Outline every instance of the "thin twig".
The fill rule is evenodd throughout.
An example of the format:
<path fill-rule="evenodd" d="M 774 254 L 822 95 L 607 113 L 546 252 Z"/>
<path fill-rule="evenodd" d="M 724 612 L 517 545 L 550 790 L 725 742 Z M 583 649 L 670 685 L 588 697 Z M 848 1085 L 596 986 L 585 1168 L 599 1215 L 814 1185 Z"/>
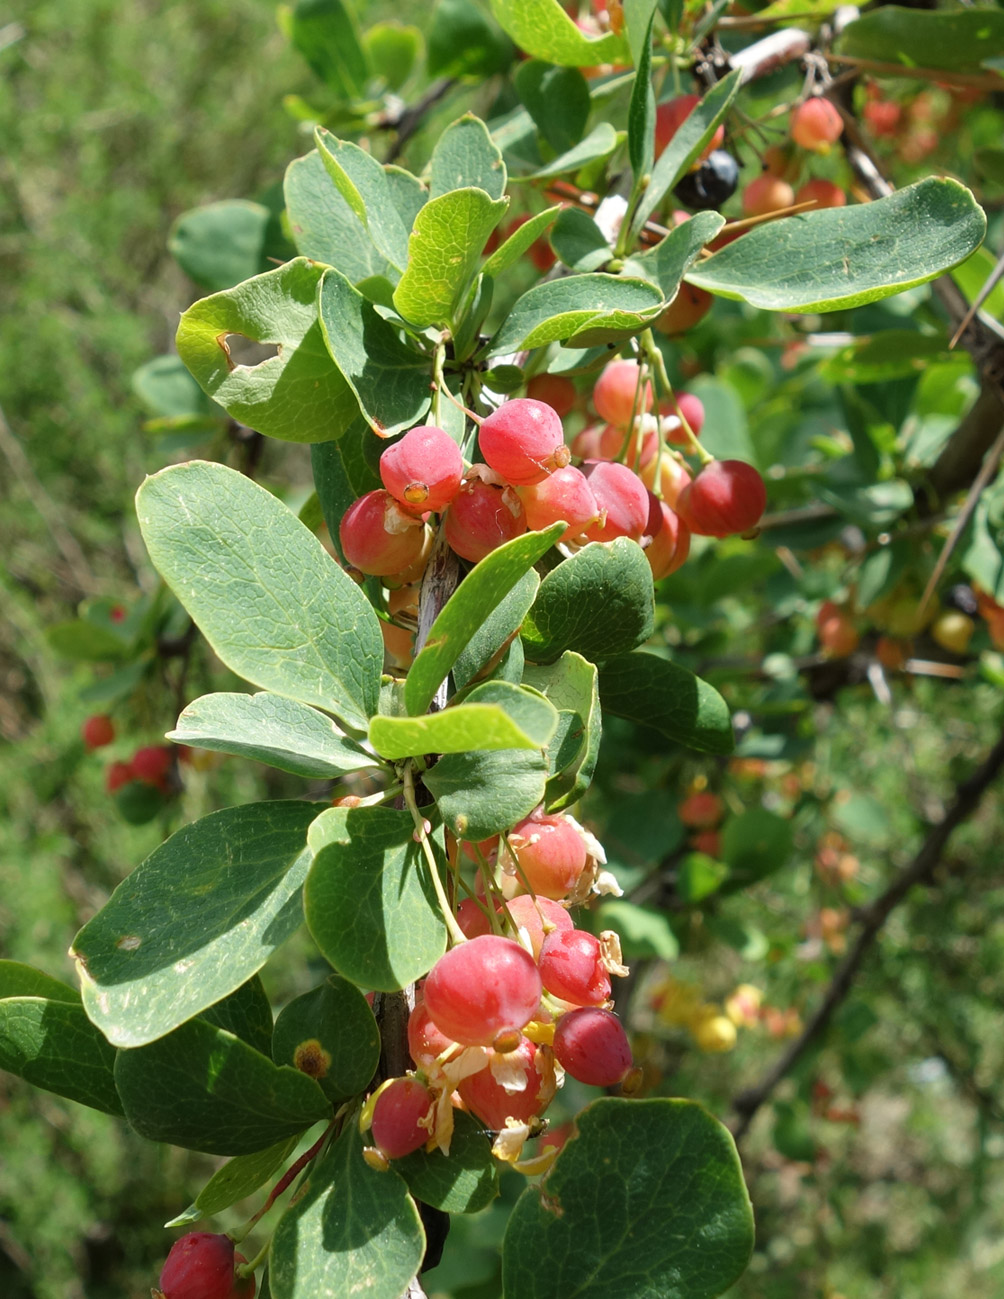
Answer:
<path fill-rule="evenodd" d="M 943 818 L 929 832 L 919 851 L 885 891 L 858 916 L 861 928 L 853 945 L 838 967 L 822 1001 L 799 1035 L 783 1053 L 759 1084 L 739 1094 L 732 1104 L 738 1119 L 733 1131 L 737 1140 L 745 1135 L 756 1113 L 807 1050 L 827 1029 L 836 1011 L 846 998 L 859 970 L 890 914 L 914 887 L 930 885 L 945 847 L 953 831 L 975 811 L 986 789 L 996 778 L 1004 765 L 1004 737 L 1003 733 L 980 767 L 965 781 L 958 785 L 955 799 Z"/>
<path fill-rule="evenodd" d="M 404 107 L 396 116 L 386 116 L 376 123 L 379 127 L 396 131 L 396 137 L 383 161 L 387 164 L 395 162 L 402 152 L 405 145 L 418 129 L 425 114 L 448 93 L 455 83 L 455 78 L 442 78 L 432 84 L 422 97 L 413 105 Z"/>

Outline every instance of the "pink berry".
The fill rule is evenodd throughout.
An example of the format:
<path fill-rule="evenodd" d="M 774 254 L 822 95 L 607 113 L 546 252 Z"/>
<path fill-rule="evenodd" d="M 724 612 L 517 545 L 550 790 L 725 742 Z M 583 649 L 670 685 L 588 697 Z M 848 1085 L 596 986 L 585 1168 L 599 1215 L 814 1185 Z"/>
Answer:
<path fill-rule="evenodd" d="M 646 532 L 652 539 L 645 552 L 653 574 L 653 580 L 659 580 L 668 576 L 682 566 L 690 552 L 690 532 L 677 513 L 664 502 L 649 492 L 650 514 Z"/>
<path fill-rule="evenodd" d="M 515 1039 L 537 1010 L 541 993 L 540 977 L 532 957 L 516 941 L 493 935 L 482 935 L 451 949 L 433 967 L 424 984 L 424 996 L 429 1015 L 440 1030 L 463 1045 L 491 1045 Z"/>
<path fill-rule="evenodd" d="M 644 483 L 651 489 L 655 486 L 658 467 L 658 477 L 662 500 L 676 511 L 679 497 L 692 480 L 691 475 L 685 465 L 673 455 L 664 455 L 643 468 L 640 475 Z"/>
<path fill-rule="evenodd" d="M 795 109 L 791 116 L 790 131 L 793 140 L 801 147 L 811 151 L 826 153 L 843 132 L 843 122 L 839 112 L 832 102 L 819 96 L 806 101 Z"/>
<path fill-rule="evenodd" d="M 509 900 L 506 904 L 507 913 L 517 927 L 525 930 L 530 940 L 534 958 L 538 959 L 545 936 L 544 928 L 545 922 L 550 927 L 548 932 L 571 930 L 573 926 L 572 919 L 567 910 L 556 901 L 539 895 L 535 898 L 528 894 L 521 894 Z"/>
<path fill-rule="evenodd" d="M 794 191 L 787 182 L 775 176 L 764 174 L 749 182 L 742 194 L 742 209 L 745 216 L 758 216 L 789 207 L 794 203 Z"/>
<path fill-rule="evenodd" d="M 380 576 L 396 576 L 404 573 L 418 563 L 427 543 L 427 533 L 423 522 L 402 508 L 387 490 L 373 490 L 355 501 L 344 514 L 339 529 L 339 536 L 343 553 L 348 564 L 366 574 Z"/>
<path fill-rule="evenodd" d="M 762 477 L 752 465 L 738 460 L 713 461 L 702 468 L 694 480 L 681 494 L 677 503 L 677 511 L 692 532 L 702 535 L 721 537 L 748 532 L 755 528 L 766 507 L 766 488 Z"/>
<path fill-rule="evenodd" d="M 541 1069 L 542 1055 L 548 1048 L 537 1047 L 524 1036 L 510 1056 L 515 1055 L 517 1063 L 525 1069 L 526 1085 L 522 1090 L 508 1092 L 496 1080 L 489 1066 L 462 1080 L 458 1086 L 460 1096 L 469 1109 L 492 1131 L 504 1130 L 506 1118 L 511 1117 L 525 1123 L 543 1112 L 552 1098 L 552 1089 L 546 1085 L 545 1078 L 553 1071 Z"/>
<path fill-rule="evenodd" d="M 646 381 L 644 392 L 639 395 L 640 367 L 637 362 L 630 360 L 617 360 L 607 365 L 599 376 L 593 390 L 593 404 L 601 418 L 621 429 L 627 429 L 631 423 L 632 415 L 640 415 L 652 410 L 652 385 Z"/>
<path fill-rule="evenodd" d="M 669 417 L 682 415 L 695 436 L 700 436 L 705 420 L 705 412 L 702 401 L 694 394 L 683 392 L 676 394 L 675 404 L 671 401 L 664 404 L 660 409 L 663 416 Z M 667 433 L 667 441 L 676 445 L 687 446 L 689 442 L 681 424 Z"/>
<path fill-rule="evenodd" d="M 409 512 L 440 512 L 457 495 L 463 476 L 463 460 L 458 446 L 444 430 L 431 425 L 412 428 L 398 441 L 387 447 L 380 456 L 380 476 L 385 488 Z"/>
<path fill-rule="evenodd" d="M 501 545 L 526 531 L 526 517 L 523 505 L 514 489 L 488 483 L 477 477 L 469 477 L 445 514 L 445 534 L 447 542 L 459 556 L 476 563 Z"/>
<path fill-rule="evenodd" d="M 600 452 L 601 441 L 605 431 L 605 426 L 595 425 L 582 430 L 573 440 L 571 446 L 572 454 L 582 460 L 597 459 L 603 458 Z"/>
<path fill-rule="evenodd" d="M 565 445 L 561 421 L 556 411 L 544 402 L 528 398 L 516 398 L 506 402 L 484 420 L 479 431 L 479 443 L 485 462 L 512 486 L 525 486 L 540 482 L 555 469 L 567 464 L 570 458 L 570 451 Z"/>
<path fill-rule="evenodd" d="M 438 1057 L 455 1045 L 454 1040 L 441 1031 L 433 1022 L 424 1003 L 424 999 L 419 999 L 409 1016 L 407 1031 L 409 1049 L 413 1062 L 420 1068 L 427 1068 L 433 1064 Z"/>
<path fill-rule="evenodd" d="M 573 929 L 568 931 L 555 931 L 547 936 L 542 945 L 538 963 L 544 988 L 554 996 L 577 1006 L 597 1006 L 609 999 L 611 991 L 610 977 L 603 965 L 599 939 L 586 932 Z"/>
<path fill-rule="evenodd" d="M 847 199 L 845 192 L 833 182 L 822 179 L 815 179 L 807 182 L 795 193 L 795 203 L 814 201 L 818 208 L 827 208 L 840 207 L 846 205 Z"/>
<path fill-rule="evenodd" d="M 707 291 L 684 281 L 680 286 L 676 296 L 654 323 L 654 328 L 666 335 L 673 336 L 685 333 L 697 324 L 708 313 L 713 303 L 713 296 Z"/>
<path fill-rule="evenodd" d="M 554 1050 L 556 1059 L 572 1077 L 585 1084 L 606 1087 L 615 1086 L 624 1080 L 633 1065 L 630 1047 L 621 1021 L 613 1013 L 594 1007 L 585 1007 L 568 1012 L 559 1019 L 555 1029 Z"/>
<path fill-rule="evenodd" d="M 605 512 L 605 520 L 586 529 L 585 534 L 590 541 L 610 541 L 623 536 L 638 540 L 644 535 L 649 515 L 648 494 L 642 481 L 625 465 L 600 461 L 585 462 L 583 468 L 599 508 Z"/>
<path fill-rule="evenodd" d="M 467 897 L 463 899 L 457 907 L 456 916 L 458 925 L 467 938 L 472 938 L 491 932 L 491 922 L 489 917 L 474 898 Z"/>
<path fill-rule="evenodd" d="M 373 1111 L 371 1133 L 373 1143 L 387 1159 L 401 1158 L 417 1150 L 426 1143 L 430 1135 L 429 1129 L 420 1125 L 420 1120 L 427 1118 L 434 1099 L 428 1088 L 416 1078 L 401 1077 L 395 1079 L 380 1091 Z"/>
<path fill-rule="evenodd" d="M 574 384 L 566 376 L 543 373 L 532 376 L 527 385 L 527 396 L 552 407 L 561 419 L 568 415 L 575 406 L 577 396 Z"/>
<path fill-rule="evenodd" d="M 81 732 L 84 743 L 90 751 L 105 746 L 113 741 L 115 737 L 115 728 L 112 719 L 106 715 L 94 715 L 87 718 L 82 726 Z"/>
<path fill-rule="evenodd" d="M 685 94 L 658 105 L 656 112 L 655 137 L 655 158 L 659 157 L 687 118 L 700 101 L 696 94 Z M 700 161 L 704 159 L 714 150 L 720 148 L 724 140 L 724 126 L 720 125 L 716 130 L 711 140 L 699 156 Z"/>
<path fill-rule="evenodd" d="M 598 519 L 600 511 L 585 475 L 577 468 L 566 466 L 556 470 L 539 484 L 517 489 L 525 510 L 528 527 L 536 531 L 543 530 L 562 519 L 569 525 L 561 540 L 568 541 L 581 535 L 585 528 Z"/>
<path fill-rule="evenodd" d="M 658 452 L 658 434 L 654 428 L 644 433 L 626 431 L 609 424 L 604 430 L 599 440 L 599 454 L 594 458 L 611 461 L 618 460 L 630 467 L 648 464 Z"/>
<path fill-rule="evenodd" d="M 585 842 L 575 825 L 561 814 L 542 814 L 524 819 L 513 828 L 508 837 L 526 882 L 534 893 L 553 900 L 561 900 L 572 892 L 586 864 L 588 854 Z"/>
<path fill-rule="evenodd" d="M 237 1283 L 234 1272 L 236 1259 L 233 1241 L 228 1236 L 204 1232 L 197 1232 L 182 1236 L 172 1247 L 160 1275 L 159 1288 L 165 1299 L 237 1299 L 249 1299 L 254 1291 L 254 1279 L 249 1277 L 251 1288 L 247 1290 L 247 1281 Z"/>

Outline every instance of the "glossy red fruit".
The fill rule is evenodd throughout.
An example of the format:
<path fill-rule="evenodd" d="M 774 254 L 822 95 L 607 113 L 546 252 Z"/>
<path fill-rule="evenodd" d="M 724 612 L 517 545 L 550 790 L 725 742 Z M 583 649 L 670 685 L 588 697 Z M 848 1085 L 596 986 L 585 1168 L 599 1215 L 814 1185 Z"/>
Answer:
<path fill-rule="evenodd" d="M 82 725 L 81 734 L 85 745 L 90 751 L 110 744 L 115 739 L 115 728 L 112 719 L 106 715 L 94 715 L 87 718 Z"/>
<path fill-rule="evenodd" d="M 254 1277 L 237 1283 L 234 1272 L 236 1260 L 234 1243 L 228 1236 L 204 1232 L 197 1232 L 181 1237 L 172 1247 L 160 1275 L 159 1288 L 165 1299 L 239 1299 L 250 1299 L 254 1292 Z"/>
<path fill-rule="evenodd" d="M 387 447 L 379 458 L 380 476 L 384 486 L 408 512 L 440 512 L 457 495 L 463 476 L 463 462 L 459 447 L 445 431 L 435 426 L 429 425 L 412 428 L 398 441 Z"/>
<path fill-rule="evenodd" d="M 527 385 L 527 397 L 540 401 L 554 409 L 560 418 L 567 416 L 575 406 L 577 398 L 576 389 L 571 380 L 564 376 L 543 373 L 532 376 Z"/>
<path fill-rule="evenodd" d="M 409 1016 L 407 1031 L 409 1051 L 414 1062 L 419 1068 L 428 1068 L 445 1052 L 456 1045 L 453 1040 L 440 1030 L 432 1020 L 424 1003 L 424 998 L 420 998 Z"/>
<path fill-rule="evenodd" d="M 434 1098 L 427 1087 L 416 1078 L 401 1077 L 395 1079 L 379 1092 L 372 1116 L 371 1137 L 373 1143 L 387 1159 L 401 1158 L 421 1148 L 429 1140 L 430 1133 L 427 1127 L 421 1126 L 420 1121 L 428 1116 Z"/>
<path fill-rule="evenodd" d="M 742 209 L 745 216 L 758 216 L 789 207 L 794 203 L 794 191 L 791 185 L 779 178 L 767 173 L 752 180 L 745 188 L 742 195 Z"/>
<path fill-rule="evenodd" d="M 660 408 L 660 414 L 665 417 L 678 417 L 682 414 L 694 435 L 699 436 L 703 428 L 705 420 L 705 412 L 703 404 L 696 395 L 686 392 L 681 392 L 675 395 L 675 403 L 671 401 L 665 402 Z M 667 432 L 666 441 L 675 445 L 686 446 L 690 444 L 681 424 Z"/>
<path fill-rule="evenodd" d="M 458 1086 L 460 1097 L 471 1111 L 492 1131 L 503 1131 L 508 1117 L 525 1123 L 543 1112 L 552 1099 L 553 1088 L 547 1084 L 554 1071 L 546 1067 L 545 1060 L 550 1048 L 536 1046 L 524 1036 L 510 1056 L 515 1064 L 525 1071 L 525 1086 L 522 1090 L 508 1091 L 496 1080 L 489 1066 L 462 1080 Z"/>
<path fill-rule="evenodd" d="M 154 786 L 161 786 L 166 778 L 173 760 L 173 750 L 166 746 L 148 746 L 138 749 L 134 754 L 130 763 L 132 778 Z"/>
<path fill-rule="evenodd" d="M 681 567 L 689 555 L 690 545 L 690 531 L 673 509 L 649 492 L 650 512 L 645 534 L 652 538 L 645 551 L 655 582 L 668 576 Z"/>
<path fill-rule="evenodd" d="M 573 823 L 562 814 L 543 814 L 526 818 L 515 826 L 508 837 L 526 882 L 534 893 L 556 901 L 566 897 L 572 892 L 586 864 L 588 853 L 583 837 Z"/>
<path fill-rule="evenodd" d="M 721 537 L 748 532 L 755 528 L 766 507 L 766 488 L 762 477 L 752 465 L 738 460 L 713 461 L 703 467 L 681 494 L 675 507 L 692 532 L 702 535 Z"/>
<path fill-rule="evenodd" d="M 587 528 L 584 533 L 590 541 L 611 541 L 618 537 L 630 537 L 638 542 L 644 534 L 649 515 L 648 493 L 640 478 L 624 465 L 601 461 L 584 463 L 583 468 L 600 510 L 605 512 L 605 519 Z"/>
<path fill-rule="evenodd" d="M 686 332 L 700 322 L 710 309 L 713 302 L 713 296 L 707 291 L 684 281 L 680 285 L 676 296 L 669 305 L 656 320 L 653 327 L 669 336 L 675 336 Z"/>
<path fill-rule="evenodd" d="M 582 471 L 570 465 L 556 470 L 539 484 L 519 488 L 518 493 L 523 504 L 528 527 L 535 531 L 544 530 L 561 519 L 569 525 L 560 540 L 567 541 L 579 537 L 588 526 L 597 520 L 600 511 L 589 483 Z"/>
<path fill-rule="evenodd" d="M 844 191 L 833 182 L 822 179 L 815 179 L 807 182 L 795 193 L 795 203 L 814 201 L 818 208 L 827 208 L 840 207 L 846 205 L 847 197 Z"/>
<path fill-rule="evenodd" d="M 565 446 L 562 424 L 557 412 L 544 402 L 529 398 L 515 398 L 506 402 L 484 420 L 479 431 L 479 444 L 485 463 L 512 486 L 525 486 L 541 482 L 548 474 L 569 462 L 571 451 Z"/>
<path fill-rule="evenodd" d="M 545 937 L 544 926 L 548 925 L 548 932 L 570 930 L 574 927 L 570 913 L 556 901 L 542 896 L 533 897 L 529 894 L 521 894 L 509 900 L 506 904 L 507 913 L 517 927 L 524 930 L 529 938 L 535 961 L 538 957 Z"/>
<path fill-rule="evenodd" d="M 603 431 L 599 440 L 599 454 L 591 458 L 611 461 L 617 460 L 631 468 L 648 464 L 658 452 L 658 432 L 654 429 L 643 431 L 628 431 L 609 424 Z"/>
<path fill-rule="evenodd" d="M 574 929 L 550 933 L 543 942 L 538 963 L 543 984 L 547 991 L 563 1001 L 579 1006 L 597 1006 L 608 1000 L 611 993 L 610 977 L 603 965 L 599 940 L 590 933 Z"/>
<path fill-rule="evenodd" d="M 119 760 L 110 764 L 106 772 L 105 781 L 105 787 L 108 794 L 113 794 L 121 788 L 135 779 L 131 764 Z"/>
<path fill-rule="evenodd" d="M 366 494 L 354 502 L 344 514 L 339 529 L 340 543 L 347 563 L 363 573 L 378 576 L 398 576 L 419 562 L 427 541 L 427 533 L 423 522 L 404 509 L 388 491 L 377 489 Z"/>
<path fill-rule="evenodd" d="M 802 148 L 816 152 L 827 152 L 843 132 L 843 123 L 839 112 L 832 102 L 821 97 L 815 97 L 806 101 L 795 109 L 791 116 L 790 131 L 793 140 Z"/>
<path fill-rule="evenodd" d="M 444 529 L 447 542 L 457 555 L 476 563 L 501 545 L 526 531 L 527 526 L 525 510 L 514 488 L 498 486 L 488 483 L 477 477 L 471 477 L 463 485 L 457 497 L 446 512 Z"/>
<path fill-rule="evenodd" d="M 538 1007 L 542 989 L 537 967 L 529 953 L 515 941 L 493 935 L 483 935 L 448 950 L 433 967 L 425 982 L 423 993 L 429 1015 L 440 1031 L 464 1045 L 489 1045 L 518 1039 L 519 1032 L 532 1018 Z"/>
<path fill-rule="evenodd" d="M 489 917 L 474 898 L 467 897 L 460 902 L 456 911 L 457 924 L 468 939 L 491 932 L 491 922 Z"/>
<path fill-rule="evenodd" d="M 628 429 L 633 416 L 650 412 L 653 402 L 651 383 L 646 381 L 644 391 L 639 394 L 640 366 L 635 360 L 616 360 L 607 365 L 598 377 L 592 393 L 593 404 L 600 417 L 619 429 Z"/>
<path fill-rule="evenodd" d="M 632 1058 L 627 1036 L 619 1019 L 613 1013 L 594 1007 L 585 1007 L 568 1012 L 559 1019 L 555 1029 L 554 1044 L 555 1058 L 572 1077 L 588 1085 L 608 1087 L 620 1084 L 631 1070 Z"/>
<path fill-rule="evenodd" d="M 656 112 L 655 137 L 655 158 L 659 157 L 687 118 L 701 100 L 697 94 L 684 94 L 658 105 Z M 724 140 L 724 125 L 719 125 L 711 139 L 696 161 L 701 161 L 716 149 L 720 148 Z"/>

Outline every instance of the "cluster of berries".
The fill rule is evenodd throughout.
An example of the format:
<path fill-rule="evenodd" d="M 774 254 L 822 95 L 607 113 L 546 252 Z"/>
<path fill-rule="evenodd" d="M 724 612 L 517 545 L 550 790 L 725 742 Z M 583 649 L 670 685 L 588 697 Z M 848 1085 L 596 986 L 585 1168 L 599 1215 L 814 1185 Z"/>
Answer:
<path fill-rule="evenodd" d="M 705 789 L 695 789 L 678 804 L 677 813 L 681 822 L 690 832 L 689 843 L 693 850 L 718 858 L 721 852 L 722 838 L 719 827 L 725 816 L 726 808 L 721 796 Z"/>
<path fill-rule="evenodd" d="M 700 1050 L 709 1053 L 727 1052 L 736 1046 L 739 1028 L 755 1028 L 760 1024 L 763 995 L 760 989 L 751 984 L 739 984 L 722 1003 L 705 1001 L 697 985 L 667 976 L 650 989 L 650 1003 L 660 1023 L 667 1027 L 685 1029 Z"/>
<path fill-rule="evenodd" d="M 699 399 L 685 392 L 652 415 L 653 394 L 636 361 L 618 360 L 605 367 L 594 386 L 593 405 L 604 424 L 588 428 L 566 446 L 559 410 L 535 396 L 508 400 L 480 424 L 478 440 L 482 461 L 465 468 L 458 446 L 444 430 L 430 425 L 415 427 L 382 452 L 379 469 L 383 486 L 362 496 L 345 512 L 338 533 L 346 562 L 363 573 L 390 579 L 395 589 L 387 611 L 406 624 L 417 607 L 417 587 L 431 547 L 430 517 L 442 514 L 446 541 L 460 557 L 474 563 L 528 529 L 542 530 L 561 520 L 567 525 L 561 541 L 570 547 L 628 537 L 644 546 L 656 580 L 673 572 L 688 557 L 691 532 L 718 537 L 752 531 L 764 511 L 767 493 L 757 469 L 741 461 L 709 461 L 694 476 L 666 444 L 693 445 L 705 418 Z M 536 386 L 570 411 L 575 390 L 558 376 L 538 376 L 550 382 Z M 394 647 L 399 653 L 408 651 L 407 638 Z"/>
<path fill-rule="evenodd" d="M 803 102 L 793 111 L 790 121 L 791 146 L 770 146 L 763 157 L 764 172 L 745 188 L 742 198 L 743 211 L 746 216 L 757 216 L 805 202 L 814 202 L 818 208 L 837 207 L 846 205 L 846 193 L 832 181 L 817 178 L 809 180 L 796 192 L 791 183 L 802 165 L 798 150 L 817 155 L 826 155 L 842 134 L 843 124 L 839 111 L 830 100 L 817 96 Z"/>
<path fill-rule="evenodd" d="M 612 974 L 626 974 L 616 936 L 611 931 L 599 936 L 575 928 L 567 907 L 595 889 L 616 887 L 597 872 L 603 850 L 570 816 L 537 811 L 502 838 L 457 845 L 457 861 L 478 863 L 478 889 L 458 907 L 458 920 L 467 940 L 449 949 L 426 977 L 408 1024 L 409 1047 L 417 1073 L 385 1082 L 370 1100 L 363 1117 L 371 1126 L 371 1162 L 401 1157 L 428 1143 L 448 1149 L 454 1105 L 468 1110 L 497 1135 L 494 1153 L 515 1162 L 566 1073 L 589 1086 L 632 1088 L 636 1073 L 625 1029 L 610 1008 Z"/>
<path fill-rule="evenodd" d="M 160 1275 L 159 1288 L 152 1292 L 155 1299 L 253 1299 L 256 1287 L 254 1276 L 238 1277 L 235 1266 L 246 1261 L 242 1255 L 235 1253 L 234 1241 L 227 1235 L 195 1231 L 182 1237 L 172 1246 Z"/>
<path fill-rule="evenodd" d="M 112 795 L 131 783 L 137 783 L 151 787 L 166 795 L 175 791 L 170 777 L 175 761 L 187 761 L 188 751 L 184 746 L 156 745 L 139 747 L 128 761 L 114 761 L 108 767 L 105 778 L 106 791 Z M 87 717 L 81 728 L 81 736 L 87 750 L 91 751 L 111 745 L 117 736 L 113 719 L 104 713 Z"/>

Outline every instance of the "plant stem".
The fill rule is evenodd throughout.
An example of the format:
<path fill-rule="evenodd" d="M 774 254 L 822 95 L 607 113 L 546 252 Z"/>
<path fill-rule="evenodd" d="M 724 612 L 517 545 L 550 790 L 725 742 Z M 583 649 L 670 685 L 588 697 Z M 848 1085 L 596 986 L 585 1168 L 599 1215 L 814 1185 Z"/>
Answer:
<path fill-rule="evenodd" d="M 689 443 L 688 450 L 698 458 L 702 467 L 712 462 L 715 458 L 702 445 L 677 404 L 665 365 L 665 360 L 654 339 L 650 327 L 640 337 L 641 346 L 651 365 L 654 375 L 674 405 Z"/>
<path fill-rule="evenodd" d="M 417 805 L 415 795 L 413 771 L 410 762 L 404 767 L 404 799 L 415 825 L 415 836 L 422 848 L 447 929 L 453 941 L 458 944 L 468 941 L 460 928 L 447 898 L 425 827 L 425 822 Z"/>

